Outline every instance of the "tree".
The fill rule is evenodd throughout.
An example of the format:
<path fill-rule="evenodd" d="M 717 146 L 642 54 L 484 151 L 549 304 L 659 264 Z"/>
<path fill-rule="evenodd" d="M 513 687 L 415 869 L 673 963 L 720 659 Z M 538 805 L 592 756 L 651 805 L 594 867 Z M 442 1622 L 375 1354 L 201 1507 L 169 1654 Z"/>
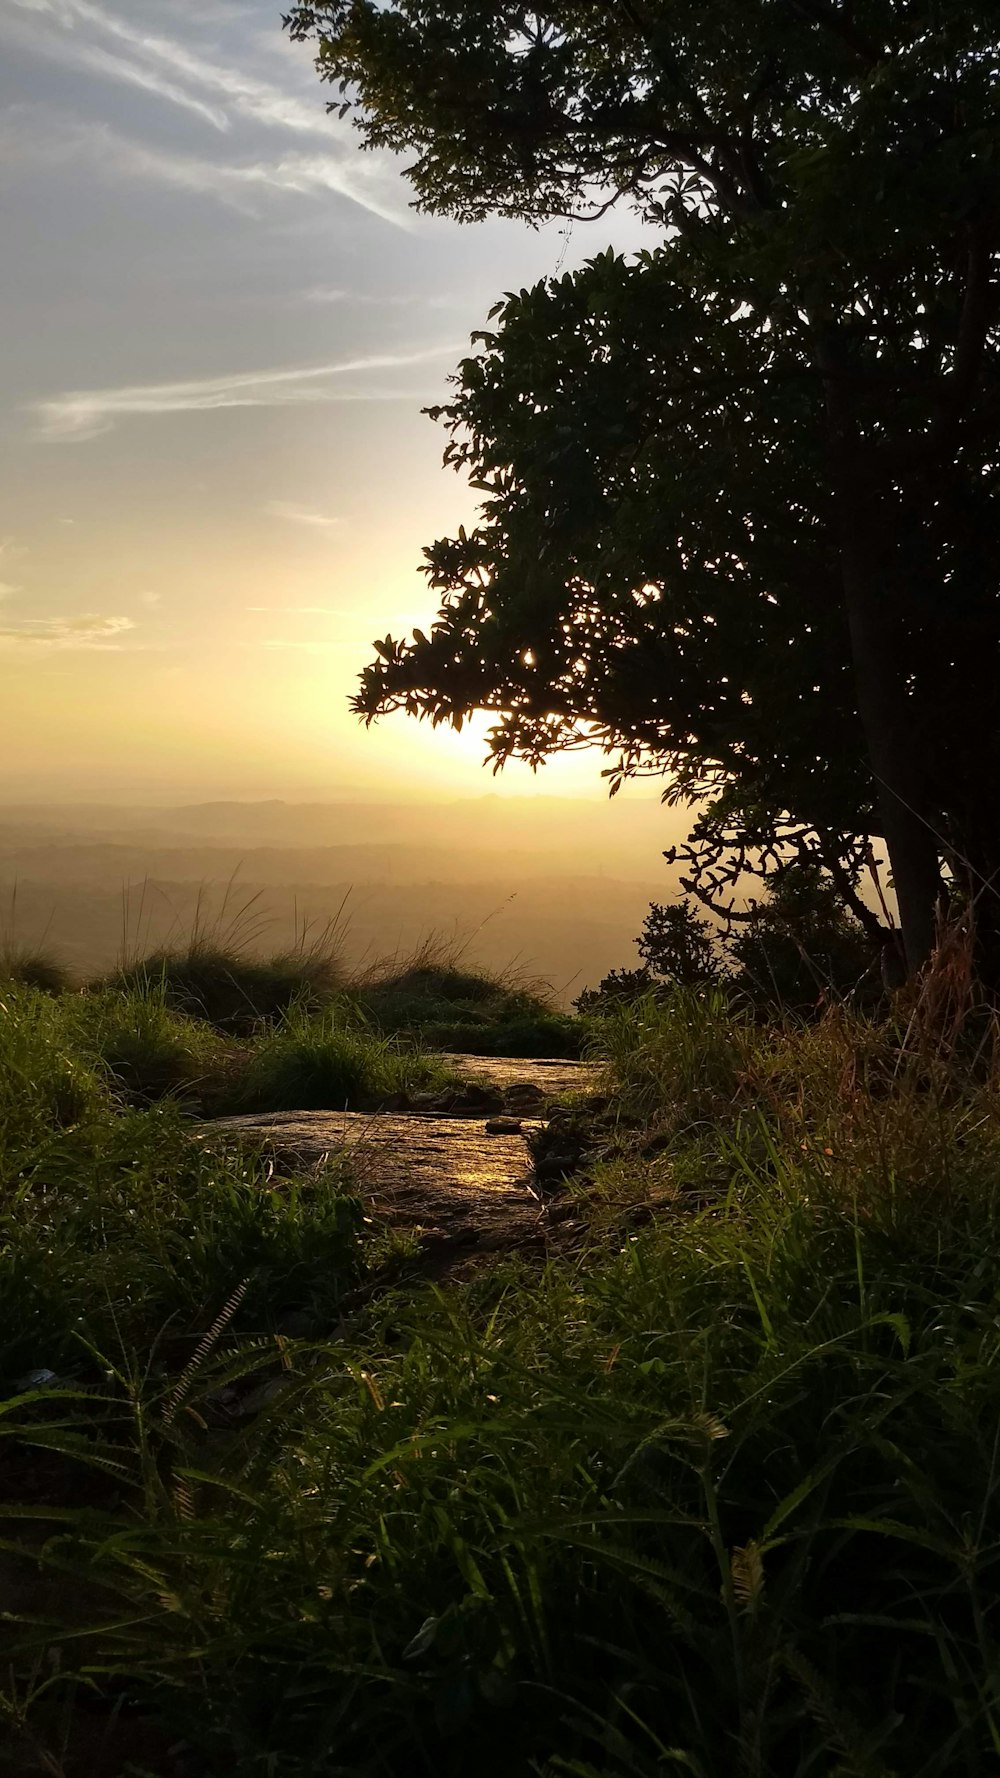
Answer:
<path fill-rule="evenodd" d="M 462 365 L 451 454 L 484 489 L 484 524 L 429 551 L 430 580 L 445 602 L 431 636 L 382 643 L 359 700 L 366 715 L 398 706 L 456 723 L 473 707 L 500 711 L 493 749 L 536 759 L 589 733 L 621 746 L 623 773 L 657 761 L 677 774 L 680 795 L 715 788 L 729 818 L 814 831 L 851 886 L 869 835 L 886 839 L 910 967 L 931 948 L 942 855 L 977 898 L 984 961 L 1000 980 L 1000 725 L 992 711 L 1000 652 L 996 443 L 1000 406 L 995 265 L 1000 227 L 1000 19 L 982 0 L 556 0 L 540 8 L 437 0 L 329 0 L 292 9 L 292 34 L 318 38 L 321 73 L 341 85 L 368 145 L 408 151 L 418 206 L 463 217 L 593 215 L 629 202 L 662 231 L 663 247 L 628 266 L 604 256 L 579 276 L 512 297 L 480 357 Z"/>
<path fill-rule="evenodd" d="M 719 979 L 721 963 L 715 935 L 709 924 L 685 900 L 666 905 L 651 903 L 636 945 L 645 966 L 659 977 L 685 987 L 701 987 Z"/>
<path fill-rule="evenodd" d="M 806 1012 L 832 997 L 840 999 L 864 987 L 872 998 L 879 994 L 880 984 L 873 946 L 858 921 L 845 910 L 832 885 L 810 864 L 790 863 L 775 873 L 769 882 L 767 899 L 754 905 L 747 919 L 736 926 L 726 945 L 729 957 L 737 967 L 734 982 L 759 1002 Z"/>

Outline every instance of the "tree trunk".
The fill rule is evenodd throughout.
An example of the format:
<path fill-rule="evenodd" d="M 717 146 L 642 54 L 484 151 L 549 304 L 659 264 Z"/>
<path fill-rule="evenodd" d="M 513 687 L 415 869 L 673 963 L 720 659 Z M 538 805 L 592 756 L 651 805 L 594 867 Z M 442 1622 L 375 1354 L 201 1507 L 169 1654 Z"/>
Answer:
<path fill-rule="evenodd" d="M 904 692 L 898 676 L 898 660 L 884 612 L 885 592 L 868 548 L 875 542 L 857 509 L 852 523 L 848 517 L 842 538 L 842 573 L 859 711 L 877 791 L 877 801 L 895 889 L 907 967 L 912 974 L 927 960 L 934 945 L 936 906 L 941 887 L 938 841 L 926 818 L 923 778 Z"/>
<path fill-rule="evenodd" d="M 933 949 L 941 876 L 938 839 L 929 821 L 925 765 L 902 679 L 900 635 L 893 603 L 897 595 L 893 535 L 894 513 L 891 493 L 880 499 L 872 454 L 866 447 L 847 386 L 846 363 L 836 340 L 827 335 L 820 343 L 819 360 L 826 382 L 827 411 L 831 424 L 831 462 L 834 502 L 839 533 L 842 582 L 859 714 L 865 738 L 898 907 L 906 966 L 911 975 L 923 965 Z"/>

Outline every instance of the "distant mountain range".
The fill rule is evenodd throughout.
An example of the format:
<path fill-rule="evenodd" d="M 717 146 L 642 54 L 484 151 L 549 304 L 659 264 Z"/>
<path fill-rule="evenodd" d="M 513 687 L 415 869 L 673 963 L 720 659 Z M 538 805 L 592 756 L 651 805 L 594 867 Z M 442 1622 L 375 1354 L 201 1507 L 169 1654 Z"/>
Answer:
<path fill-rule="evenodd" d="M 609 801 L 493 796 L 449 802 L 401 803 L 218 802 L 160 808 L 49 804 L 0 807 L 0 924 L 20 942 L 45 942 L 82 973 L 106 967 L 121 953 L 179 939 L 197 918 L 230 920 L 249 901 L 271 917 L 260 943 L 280 948 L 304 922 L 340 919 L 342 946 L 349 963 L 411 948 L 432 932 L 449 934 L 477 960 L 500 967 L 516 956 L 529 973 L 544 976 L 568 998 L 618 964 L 635 961 L 632 942 L 651 899 L 668 900 L 676 891 L 676 878 L 663 861 L 662 850 L 685 832 L 688 820 L 648 796 Z"/>

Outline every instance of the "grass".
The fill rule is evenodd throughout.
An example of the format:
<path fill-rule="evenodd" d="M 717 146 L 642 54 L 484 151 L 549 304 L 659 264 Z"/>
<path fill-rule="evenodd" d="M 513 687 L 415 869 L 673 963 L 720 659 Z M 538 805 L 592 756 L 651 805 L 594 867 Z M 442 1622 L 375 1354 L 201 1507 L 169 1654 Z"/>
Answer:
<path fill-rule="evenodd" d="M 71 973 L 59 957 L 47 944 L 48 925 L 37 938 L 25 939 L 18 932 L 18 885 L 16 881 L 11 885 L 6 909 L 0 915 L 0 985 L 26 986 L 51 995 L 60 995 L 73 985 Z"/>
<path fill-rule="evenodd" d="M 200 890 L 188 927 L 173 944 L 149 951 L 146 941 L 152 885 L 143 884 L 134 905 L 129 888 L 123 892 L 123 935 L 120 967 L 98 985 L 120 992 L 159 990 L 169 1010 L 208 1022 L 223 1034 L 247 1035 L 291 1011 L 318 1012 L 330 1005 L 343 987 L 342 945 L 344 940 L 346 897 L 336 915 L 319 926 L 296 916 L 292 945 L 280 951 L 265 955 L 261 949 L 271 922 L 262 903 L 262 891 L 237 897 L 235 872 L 222 892 L 220 906 L 213 910 L 208 890 Z"/>
<path fill-rule="evenodd" d="M 319 1016 L 295 1006 L 282 1018 L 259 1027 L 251 1039 L 236 1040 L 222 1035 L 204 1021 L 172 1010 L 163 981 L 149 981 L 127 989 L 104 988 L 66 997 L 51 1011 L 47 1030 L 71 1067 L 83 1063 L 120 1104 L 138 1108 L 168 1104 L 192 1117 L 292 1110 L 370 1110 L 404 1101 L 410 1094 L 447 1088 L 452 1079 L 441 1060 L 418 1045 L 386 1037 L 360 1023 L 355 1010 L 341 1003 Z"/>
<path fill-rule="evenodd" d="M 317 1019 L 295 1010 L 256 1044 L 234 1091 L 234 1106 L 246 1110 L 374 1109 L 421 1091 L 442 1090 L 450 1084 L 449 1073 L 437 1056 L 343 1020 L 343 1013 L 331 1012 Z"/>
<path fill-rule="evenodd" d="M 235 1288 L 242 1290 L 239 1324 L 244 1330 L 271 1328 L 286 1306 L 326 1304 L 328 1326 L 336 1303 L 358 1276 L 357 1209 L 339 1170 L 278 1184 L 261 1163 L 217 1152 L 196 1140 L 173 1107 L 142 1111 L 122 1109 L 101 1066 L 71 1047 L 72 1028 L 54 1003 L 35 993 L 17 989 L 0 997 L 0 1377 L 9 1390 L 20 1375 L 38 1368 L 93 1379 L 97 1348 L 121 1362 L 139 1362 L 147 1379 L 163 1369 L 165 1348 L 203 1333 Z"/>
<path fill-rule="evenodd" d="M 291 952 L 262 958 L 216 944 L 202 944 L 175 951 L 158 951 L 110 978 L 107 985 L 117 991 L 160 989 L 170 1010 L 205 1021 L 224 1033 L 244 1035 L 294 1009 L 311 1012 L 323 1010 L 337 995 L 342 985 L 341 970 L 333 957 L 307 957 Z"/>
<path fill-rule="evenodd" d="M 514 967 L 500 973 L 467 966 L 462 948 L 445 938 L 430 938 L 408 958 L 394 958 L 375 966 L 351 991 L 365 1018 L 389 1034 L 417 1039 L 439 1050 L 480 1055 L 539 1057 L 579 1057 L 584 1033 L 583 1021 L 559 1011 L 545 986 L 523 979 Z"/>
<path fill-rule="evenodd" d="M 76 1778 L 74 1724 L 98 1717 L 125 1770 L 131 1721 L 188 1743 L 205 1778 L 237 1770 L 303 1778 L 462 1778 L 470 1772 L 612 1778 L 744 1772 L 755 1778 L 982 1778 L 1000 1749 L 1000 1358 L 996 1330 L 1000 1245 L 1000 1074 L 983 1042 L 968 1055 L 960 982 L 940 971 L 937 986 L 880 1026 L 838 1010 L 810 1028 L 756 1022 L 698 995 L 636 1006 L 601 1022 L 614 1089 L 603 1167 L 577 1208 L 593 1218 L 590 1244 L 541 1268 L 508 1261 L 461 1284 L 344 1295 L 364 1272 L 365 1249 L 338 1178 L 279 1185 L 184 1140 L 174 1111 L 118 1111 L 99 1069 L 75 1054 L 52 1002 L 21 992 L 1 1029 L 0 1152 L 4 1183 L 2 1332 L 16 1367 L 48 1363 L 63 1381 L 0 1402 L 0 1423 L 14 1481 L 27 1463 L 34 1489 L 11 1494 L 3 1537 L 29 1551 L 27 1599 L 8 1622 L 7 1755 Z M 263 1399 L 252 1417 L 228 1424 L 218 1401 L 250 1378 Z M 313 1332 L 291 1339 L 280 1318 L 311 1301 Z"/>

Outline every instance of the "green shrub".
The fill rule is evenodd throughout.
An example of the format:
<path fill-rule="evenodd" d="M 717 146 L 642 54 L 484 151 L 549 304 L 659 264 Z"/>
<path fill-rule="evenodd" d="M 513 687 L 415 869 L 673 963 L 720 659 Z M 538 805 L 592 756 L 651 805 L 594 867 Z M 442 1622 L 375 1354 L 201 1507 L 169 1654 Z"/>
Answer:
<path fill-rule="evenodd" d="M 31 1483 L 10 1505 L 4 1540 L 23 1538 L 57 1584 L 51 1608 L 7 1615 L 4 1684 L 27 1686 L 48 1649 L 40 1713 L 84 1684 L 116 1717 L 139 1709 L 191 1746 L 205 1773 L 274 1771 L 286 1778 L 463 1778 L 466 1773 L 625 1778 L 746 1771 L 758 1778 L 980 1778 L 995 1765 L 1000 1629 L 1000 1361 L 1000 1077 L 981 1055 L 969 1075 L 954 1062 L 954 1020 L 929 994 L 898 1029 L 837 1011 L 810 1025 L 762 1024 L 721 995 L 677 992 L 619 1008 L 595 1025 L 622 1117 L 620 1170 L 642 1185 L 641 1139 L 656 1130 L 658 1180 L 674 1193 L 655 1219 L 604 1221 L 598 1240 L 541 1266 L 511 1260 L 458 1284 L 344 1300 L 363 1269 L 353 1206 L 336 1171 L 289 1183 L 185 1133 L 174 1109 L 117 1113 L 100 1077 L 81 1063 L 79 1117 L 51 1125 L 68 1052 L 65 1005 L 20 991 L 0 1033 L 0 1153 L 5 1159 L 0 1237 L 0 1437 Z M 346 1034 L 334 1021 L 291 1018 L 259 1047 L 323 1049 Z M 252 1378 L 263 1399 L 245 1426 L 228 1423 L 219 1396 Z M 17 1376 L 42 1364 L 77 1386 L 13 1395 Z M 61 1464 L 55 1503 L 38 1482 Z M 106 1611 L 79 1613 L 97 1588 Z"/>
<path fill-rule="evenodd" d="M 971 1148 L 944 1204 L 901 1203 L 887 1176 L 868 1178 L 865 1201 L 843 1203 L 820 1158 L 796 1150 L 759 1169 L 734 1158 L 730 1192 L 713 1211 L 674 1217 L 586 1265 L 553 1265 L 543 1276 L 515 1266 L 457 1291 L 377 1304 L 364 1327 L 295 1365 L 297 1395 L 256 1445 L 185 1456 L 181 1428 L 154 1434 L 193 1481 L 185 1509 L 89 1516 L 59 1553 L 64 1569 L 110 1574 L 124 1601 L 119 1628 L 92 1634 L 77 1658 L 123 1678 L 217 1769 L 267 1767 L 296 1778 L 357 1774 L 658 1773 L 911 1773 L 943 1778 L 990 1768 L 994 1738 L 1000 1486 L 995 1455 L 1000 1379 L 994 1348 L 1000 1240 L 994 1152 Z M 131 1409 L 121 1408 L 115 1436 L 127 1450 Z"/>

